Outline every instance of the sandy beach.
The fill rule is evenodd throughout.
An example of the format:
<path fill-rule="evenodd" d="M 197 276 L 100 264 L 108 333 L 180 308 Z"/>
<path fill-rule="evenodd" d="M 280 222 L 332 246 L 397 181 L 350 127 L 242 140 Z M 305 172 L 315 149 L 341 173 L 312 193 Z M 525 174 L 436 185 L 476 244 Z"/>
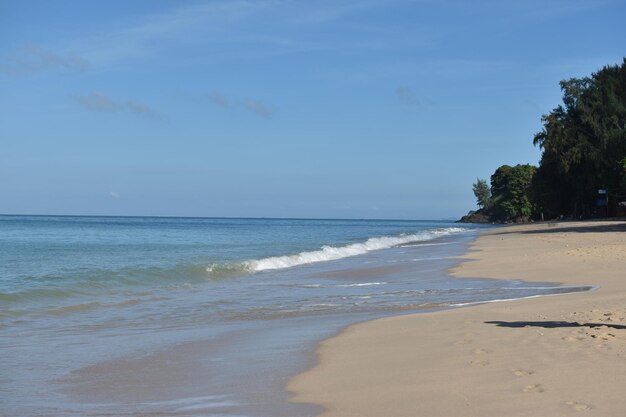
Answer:
<path fill-rule="evenodd" d="M 482 234 L 451 273 L 458 278 L 521 279 L 532 282 L 552 282 L 575 286 L 592 285 L 599 288 L 589 292 L 485 304 L 450 310 L 381 319 L 352 326 L 336 336 L 321 343 L 318 349 L 318 364 L 310 370 L 293 378 L 286 387 L 294 393 L 292 401 L 317 404 L 326 408 L 322 416 L 362 417 L 367 416 L 429 416 L 567 416 L 571 415 L 626 416 L 626 263 L 626 222 L 622 221 L 547 223 L 496 228 Z"/>

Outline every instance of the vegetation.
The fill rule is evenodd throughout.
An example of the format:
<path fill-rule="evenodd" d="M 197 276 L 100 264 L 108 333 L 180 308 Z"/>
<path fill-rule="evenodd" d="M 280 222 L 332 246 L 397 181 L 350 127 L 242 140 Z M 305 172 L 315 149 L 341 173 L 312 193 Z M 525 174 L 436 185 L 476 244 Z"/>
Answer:
<path fill-rule="evenodd" d="M 618 197 L 626 195 L 626 179 L 624 175 L 624 162 L 626 158 L 626 58 L 621 66 L 608 66 L 588 77 L 560 82 L 563 93 L 563 105 L 559 105 L 550 113 L 542 117 L 543 130 L 535 135 L 533 143 L 543 150 L 541 162 L 533 183 L 533 197 L 539 208 L 551 217 L 561 214 L 585 217 L 593 214 L 598 189 L 609 189 L 609 196 Z M 615 197 L 608 200 L 615 201 Z"/>
<path fill-rule="evenodd" d="M 599 189 L 608 189 L 609 207 L 602 213 L 616 214 L 619 200 L 626 201 L 626 57 L 621 65 L 607 66 L 589 77 L 568 79 L 560 82 L 564 102 L 542 118 L 543 129 L 534 136 L 533 144 L 543 150 L 539 168 L 528 165 L 500 166 L 491 177 L 491 198 L 485 201 L 480 180 L 472 186 L 479 205 L 492 221 L 515 221 L 533 218 L 554 218 L 558 216 L 587 217 L 599 214 L 596 204 Z"/>
<path fill-rule="evenodd" d="M 499 221 L 526 220 L 530 219 L 534 212 L 534 205 L 531 201 L 530 196 L 530 191 L 531 183 L 537 169 L 536 167 L 526 164 L 527 165 L 517 165 L 513 167 L 506 165 L 499 167 L 491 177 L 491 192 L 492 196 L 491 213 L 494 218 Z"/>
<path fill-rule="evenodd" d="M 477 200 L 477 205 L 481 208 L 486 208 L 490 205 L 490 201 L 491 195 L 490 188 L 486 180 L 477 178 L 476 182 L 473 185 L 473 191 L 475 196 Z"/>

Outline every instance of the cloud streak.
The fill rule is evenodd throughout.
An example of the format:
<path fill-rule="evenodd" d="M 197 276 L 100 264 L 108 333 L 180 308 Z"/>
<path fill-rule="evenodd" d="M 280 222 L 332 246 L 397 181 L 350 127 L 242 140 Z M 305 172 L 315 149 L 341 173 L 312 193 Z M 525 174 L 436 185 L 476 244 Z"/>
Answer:
<path fill-rule="evenodd" d="M 272 108 L 261 100 L 249 98 L 242 100 L 233 99 L 218 91 L 213 91 L 208 96 L 211 101 L 216 105 L 223 108 L 233 108 L 237 107 L 242 108 L 262 118 L 268 119 L 272 116 L 274 112 Z"/>
<path fill-rule="evenodd" d="M 300 2 L 288 0 L 212 0 L 214 1 L 186 3 L 158 13 L 147 14 L 121 25 L 112 22 L 111 29 L 104 33 L 87 34 L 60 48 L 49 49 L 36 45 L 27 45 L 0 59 L 0 71 L 14 75 L 48 70 L 79 71 L 110 65 L 128 59 L 148 58 L 170 48 L 205 46 L 209 48 L 214 59 L 239 55 L 237 46 L 246 47 L 246 54 L 273 55 L 340 50 L 384 49 L 392 46 L 385 39 L 409 29 L 386 25 L 376 26 L 355 23 L 353 18 L 379 10 L 405 6 L 411 2 L 407 0 L 322 0 L 314 2 Z M 514 7 L 516 19 L 529 20 L 579 13 L 606 3 L 608 0 L 558 0 L 549 7 L 536 0 L 527 3 L 499 5 L 505 13 L 508 7 Z M 426 30 L 396 39 L 393 47 L 407 46 L 418 47 L 431 45 L 442 36 Z M 340 39 L 335 36 L 319 36 L 320 31 L 331 34 L 339 22 L 346 22 L 350 35 Z M 461 7 L 455 2 L 444 7 L 456 9 Z M 58 53 L 57 49 L 73 53 Z"/>
<path fill-rule="evenodd" d="M 98 92 L 94 92 L 88 95 L 77 97 L 77 100 L 81 106 L 88 110 L 98 112 L 115 112 L 120 110 L 122 106 L 118 103 L 114 101 L 107 96 Z"/>
<path fill-rule="evenodd" d="M 192 45 L 212 43 L 225 43 L 224 38 L 221 34 L 225 31 L 230 31 L 233 26 L 260 11 L 281 3 L 279 0 L 252 1 L 242 0 L 219 0 L 210 2 L 186 5 L 164 12 L 147 15 L 123 28 L 75 42 L 74 47 L 79 50 L 84 50 L 96 62 L 102 64 L 113 63 L 120 60 L 138 58 L 149 56 L 155 52 L 155 44 L 161 48 L 173 45 Z"/>
<path fill-rule="evenodd" d="M 209 94 L 209 97 L 211 101 L 219 106 L 226 108 L 230 107 L 231 103 L 231 100 L 218 91 L 214 91 Z"/>
<path fill-rule="evenodd" d="M 273 113 L 271 109 L 262 102 L 257 100 L 248 99 L 243 102 L 244 107 L 249 111 L 258 115 L 263 118 L 267 118 L 271 117 L 272 113 Z"/>
<path fill-rule="evenodd" d="M 132 113 L 136 115 L 142 116 L 158 120 L 164 118 L 161 114 L 153 109 L 149 106 L 145 104 L 132 101 L 127 101 L 125 104 L 125 108 Z"/>
<path fill-rule="evenodd" d="M 362 27 L 349 39 L 340 42 L 334 37 L 322 37 L 314 35 L 325 25 L 333 26 L 339 21 L 348 19 L 354 15 L 397 4 L 403 4 L 408 0 L 325 0 L 317 2 L 299 2 L 288 0 L 215 0 L 208 2 L 197 2 L 157 13 L 145 15 L 120 28 L 75 41 L 71 50 L 81 51 L 95 66 L 108 65 L 127 59 L 145 59 L 174 46 L 196 48 L 200 46 L 210 48 L 214 59 L 220 56 L 231 57 L 238 54 L 236 46 L 254 47 L 253 53 L 257 55 L 271 55 L 346 49 L 368 49 L 381 47 L 380 34 L 370 32 L 369 28 Z"/>
<path fill-rule="evenodd" d="M 416 101 L 415 96 L 412 90 L 408 87 L 404 86 L 399 86 L 401 87 L 396 88 L 395 93 L 398 98 L 403 102 L 407 104 L 415 104 Z"/>
<path fill-rule="evenodd" d="M 4 57 L 0 58 L 0 72 L 13 76 L 26 75 L 39 72 L 50 71 L 76 71 L 81 72 L 90 68 L 89 62 L 81 56 L 74 54 L 63 54 L 54 52 L 35 44 L 27 44 L 17 48 Z"/>
<path fill-rule="evenodd" d="M 394 91 L 397 99 L 404 104 L 410 107 L 424 109 L 431 108 L 436 105 L 432 100 L 427 97 L 418 97 L 410 87 L 406 86 L 399 86 Z"/>
<path fill-rule="evenodd" d="M 157 120 L 164 118 L 161 114 L 146 104 L 134 101 L 115 100 L 100 92 L 92 92 L 90 94 L 76 97 L 77 102 L 85 109 L 91 111 L 96 112 L 111 113 L 115 112 L 126 111 L 132 114 Z"/>

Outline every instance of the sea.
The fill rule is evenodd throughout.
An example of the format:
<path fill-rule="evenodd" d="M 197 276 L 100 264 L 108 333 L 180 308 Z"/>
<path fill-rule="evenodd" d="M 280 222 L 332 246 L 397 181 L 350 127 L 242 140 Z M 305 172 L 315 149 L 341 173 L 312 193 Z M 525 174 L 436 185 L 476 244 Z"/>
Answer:
<path fill-rule="evenodd" d="M 461 225 L 445 221 L 308 219 L 34 216 L 0 215 L 0 416 L 199 416 L 296 417 L 317 415 L 321 410 L 314 405 L 292 403 L 285 385 L 290 378 L 314 365 L 316 344 L 352 324 L 381 317 L 460 307 L 478 303 L 589 290 L 585 287 L 564 287 L 551 282 L 530 284 L 518 280 L 454 279 L 448 273 L 480 231 L 490 226 Z"/>

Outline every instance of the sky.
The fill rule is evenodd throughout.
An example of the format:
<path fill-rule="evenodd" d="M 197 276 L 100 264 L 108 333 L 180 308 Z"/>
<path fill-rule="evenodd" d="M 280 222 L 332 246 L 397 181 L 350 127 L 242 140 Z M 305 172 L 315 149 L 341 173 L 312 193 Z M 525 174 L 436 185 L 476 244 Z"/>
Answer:
<path fill-rule="evenodd" d="M 559 80 L 589 75 L 607 65 L 619 64 L 626 53 L 626 1 L 609 0 L 449 1 L 363 0 L 245 0 L 176 1 L 144 0 L 18 1 L 0 0 L 0 214 L 150 215 L 161 216 L 440 219 L 457 218 L 476 207 L 471 187 L 476 178 L 488 178 L 501 164 L 538 163 L 541 151 L 532 145 L 533 135 L 541 129 L 541 116 L 561 103 Z"/>

